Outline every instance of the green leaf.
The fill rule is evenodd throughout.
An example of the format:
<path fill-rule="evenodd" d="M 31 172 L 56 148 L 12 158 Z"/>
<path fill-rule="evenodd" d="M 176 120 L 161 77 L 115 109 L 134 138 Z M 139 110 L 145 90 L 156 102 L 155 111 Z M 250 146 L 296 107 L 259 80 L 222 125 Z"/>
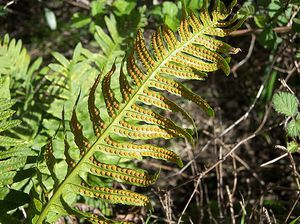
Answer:
<path fill-rule="evenodd" d="M 55 30 L 57 27 L 56 17 L 54 13 L 54 12 L 47 8 L 44 9 L 45 15 L 45 16 L 47 23 L 51 30 Z"/>
<path fill-rule="evenodd" d="M 296 219 L 292 220 L 289 224 L 297 224 L 300 219 L 300 217 L 299 215 Z M 300 0 L 299 3 L 300 5 Z"/>
<path fill-rule="evenodd" d="M 268 13 L 271 18 L 272 17 L 280 10 L 282 9 L 282 2 L 281 4 L 280 0 L 271 0 L 270 4 L 268 6 L 268 10 L 269 8 Z"/>
<path fill-rule="evenodd" d="M 113 5 L 117 10 L 116 9 L 116 14 L 120 16 L 123 15 L 129 15 L 132 10 L 134 9 L 137 3 L 135 0 L 126 0 L 128 1 L 121 0 L 118 0 L 114 1 Z"/>
<path fill-rule="evenodd" d="M 76 29 L 83 27 L 87 25 L 92 21 L 91 17 L 78 13 L 74 13 L 73 17 L 72 18 L 72 23 L 71 27 L 74 28 L 78 28 Z"/>
<path fill-rule="evenodd" d="M 267 21 L 267 17 L 265 15 L 259 14 L 261 15 L 256 15 L 254 18 L 255 24 L 260 28 L 264 28 L 265 25 Z"/>
<path fill-rule="evenodd" d="M 266 90 L 265 94 L 267 102 L 268 101 L 270 101 L 272 97 L 275 83 L 277 79 L 278 73 L 277 75 L 277 71 L 272 71 L 271 73 L 265 89 Z"/>
<path fill-rule="evenodd" d="M 285 92 L 277 92 L 273 97 L 272 101 L 274 109 L 279 113 L 283 114 L 287 116 L 293 116 L 297 113 L 298 109 L 298 100 L 293 94 Z"/>
<path fill-rule="evenodd" d="M 92 1 L 90 6 L 91 8 L 91 12 L 92 16 L 95 16 L 103 13 L 105 9 L 105 7 L 106 1 L 104 0 L 95 0 L 97 1 Z"/>
<path fill-rule="evenodd" d="M 7 77 L 3 77 L 0 81 L 1 95 L 4 98 L 10 99 L 11 97 L 10 90 L 9 86 L 10 88 L 10 78 L 9 76 L 5 76 Z M 1 68 L 0 69 L 0 75 L 1 73 Z M 0 66 L 1 67 L 1 64 Z"/>
<path fill-rule="evenodd" d="M 290 153 L 294 153 L 298 151 L 299 145 L 297 142 L 293 141 L 289 142 L 288 141 L 288 145 L 287 148 Z"/>
<path fill-rule="evenodd" d="M 82 44 L 80 43 L 78 43 L 75 48 L 73 54 L 73 59 L 72 63 L 77 63 L 79 61 L 82 51 Z"/>
<path fill-rule="evenodd" d="M 166 15 L 164 21 L 165 24 L 173 30 L 176 30 L 178 27 L 180 22 L 176 17 L 172 17 L 168 15 Z"/>
<path fill-rule="evenodd" d="M 66 71 L 65 67 L 61 66 L 63 65 L 55 64 L 52 63 L 48 65 L 49 68 L 54 71 L 60 73 L 65 74 L 65 69 Z"/>
<path fill-rule="evenodd" d="M 176 4 L 172 2 L 168 1 L 166 1 L 163 3 L 162 12 L 164 16 L 164 21 L 166 25 L 170 27 L 172 30 L 176 30 L 178 27 L 180 22 L 178 18 L 178 8 Z"/>
<path fill-rule="evenodd" d="M 60 61 L 61 65 L 63 65 L 64 67 L 68 67 L 68 66 L 70 63 L 63 55 L 57 52 L 53 52 L 52 54 L 59 63 Z"/>
<path fill-rule="evenodd" d="M 0 124 L 0 132 L 2 132 L 8 129 L 13 128 L 17 126 L 21 123 L 19 120 L 10 120 L 6 121 L 2 121 Z"/>
<path fill-rule="evenodd" d="M 277 49 L 278 44 L 282 42 L 282 38 L 280 38 L 272 28 L 273 27 L 268 27 L 261 33 L 258 39 L 259 41 L 263 46 L 264 47 L 268 49 L 273 50 Z"/>
<path fill-rule="evenodd" d="M 197 9 L 202 8 L 204 1 L 205 0 L 187 0 L 186 3 L 187 7 L 188 6 L 187 8 L 190 8 L 194 10 L 199 10 Z"/>
<path fill-rule="evenodd" d="M 300 118 L 296 119 L 295 119 L 289 122 L 286 128 L 288 136 L 293 137 L 300 137 Z"/>
<path fill-rule="evenodd" d="M 164 1 L 166 2 L 163 2 L 163 6 L 162 10 L 163 14 L 166 14 L 170 16 L 177 16 L 178 12 L 178 8 L 176 4 L 172 2 L 168 1 Z"/>
<path fill-rule="evenodd" d="M 252 3 L 247 4 L 247 1 L 239 11 L 238 16 L 240 18 L 244 18 L 242 17 L 247 16 L 255 14 L 255 8 Z"/>
<path fill-rule="evenodd" d="M 28 70 L 28 74 L 32 75 L 33 73 L 39 69 L 43 61 L 42 57 L 40 57 L 36 59 L 32 64 Z M 28 77 L 28 78 L 28 80 L 30 80 L 29 78 L 31 78 L 32 77 Z"/>

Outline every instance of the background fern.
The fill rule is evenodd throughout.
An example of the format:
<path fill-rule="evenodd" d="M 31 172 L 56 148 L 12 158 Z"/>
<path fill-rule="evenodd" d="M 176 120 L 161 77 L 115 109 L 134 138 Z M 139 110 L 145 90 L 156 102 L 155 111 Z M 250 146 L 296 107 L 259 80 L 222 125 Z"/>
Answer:
<path fill-rule="evenodd" d="M 97 26 L 94 36 L 100 48 L 97 53 L 93 53 L 86 49 L 79 43 L 74 50 L 72 59 L 70 60 L 66 59 L 63 55 L 57 52 L 53 53 L 54 58 L 59 62 L 49 64 L 50 71 L 46 76 L 47 80 L 49 80 L 49 85 L 45 86 L 47 98 L 43 98 L 49 102 L 49 108 L 46 112 L 57 119 L 59 122 L 61 118 L 61 105 L 65 104 L 66 115 L 70 115 L 72 111 L 72 107 L 76 100 L 78 92 L 81 89 L 82 96 L 87 99 L 89 89 L 95 79 L 101 68 L 106 72 L 112 64 L 114 58 L 120 58 L 115 62 L 119 64 L 121 59 L 124 55 L 124 51 L 122 51 L 122 39 L 118 33 L 114 16 L 109 17 L 105 17 L 107 28 L 110 32 L 106 34 L 103 29 Z M 55 130 L 55 128 L 47 127 L 55 125 L 58 127 L 58 123 L 53 123 L 53 120 L 47 120 L 45 124 L 48 129 Z M 49 100 L 55 98 L 53 102 Z M 85 102 L 84 109 L 87 105 Z"/>
<path fill-rule="evenodd" d="M 30 63 L 30 57 L 25 48 L 23 48 L 21 40 L 17 41 L 14 39 L 10 39 L 8 35 L 6 35 L 0 39 L 0 74 L 2 78 L 2 87 L 6 89 L 6 92 L 3 91 L 3 97 L 10 97 L 9 89 L 16 91 L 16 83 L 22 83 L 20 87 L 24 89 L 25 94 L 29 94 L 30 89 L 32 86 L 31 80 L 34 73 L 37 70 L 41 64 L 42 60 L 41 58 L 36 59 L 33 63 Z M 26 76 L 23 75 L 26 74 Z"/>
<path fill-rule="evenodd" d="M 4 223 L 19 223 L 18 217 L 9 216 L 7 212 L 13 213 L 15 209 L 26 204 L 30 203 L 29 191 L 30 189 L 29 182 L 34 173 L 34 166 L 36 154 L 30 147 L 30 145 L 22 140 L 13 137 L 9 137 L 10 133 L 9 131 L 19 125 L 21 121 L 9 119 L 13 116 L 14 111 L 10 109 L 16 101 L 1 98 L 0 102 L 0 168 L 2 173 L 0 177 L 0 213 L 1 211 L 0 221 Z"/>

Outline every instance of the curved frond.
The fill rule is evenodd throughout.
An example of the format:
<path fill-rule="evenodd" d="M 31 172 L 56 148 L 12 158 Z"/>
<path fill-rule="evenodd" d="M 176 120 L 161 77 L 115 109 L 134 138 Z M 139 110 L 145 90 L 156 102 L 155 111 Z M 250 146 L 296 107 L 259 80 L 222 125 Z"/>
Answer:
<path fill-rule="evenodd" d="M 40 201 L 42 205 L 38 210 L 37 223 L 42 223 L 46 220 L 54 221 L 60 214 L 73 213 L 68 211 L 76 201 L 76 195 L 86 196 L 110 203 L 119 203 L 128 205 L 152 207 L 149 198 L 140 194 L 128 190 L 112 188 L 111 182 L 117 182 L 144 187 L 148 186 L 154 183 L 158 177 L 159 172 L 151 174 L 144 170 L 128 166 L 127 159 L 134 159 L 141 160 L 145 157 L 150 157 L 183 165 L 178 155 L 171 150 L 155 145 L 151 139 L 165 139 L 184 138 L 193 143 L 192 132 L 184 128 L 171 119 L 163 116 L 163 111 L 169 111 L 174 114 L 179 113 L 187 120 L 193 122 L 191 117 L 185 110 L 169 99 L 167 95 L 173 95 L 191 101 L 197 105 L 210 116 L 214 115 L 213 110 L 205 100 L 184 85 L 181 81 L 183 79 L 204 80 L 208 72 L 213 72 L 220 69 L 227 75 L 231 72 L 228 63 L 229 55 L 240 51 L 214 37 L 222 37 L 227 35 L 242 24 L 243 20 L 237 21 L 236 16 L 229 19 L 234 3 L 227 8 L 222 2 L 217 1 L 211 12 L 204 6 L 198 16 L 192 14 L 182 20 L 178 32 L 174 32 L 164 26 L 152 35 L 150 47 L 148 47 L 142 33 L 138 32 L 133 49 L 127 60 L 126 66 L 122 65 L 117 77 L 115 63 L 108 73 L 99 75 L 91 88 L 88 99 L 88 109 L 95 140 L 86 137 L 85 128 L 80 122 L 76 114 L 76 103 L 73 109 L 70 121 L 70 126 L 75 144 L 74 148 L 80 155 L 77 160 L 72 160 L 71 152 L 72 152 L 67 136 L 65 136 L 65 152 L 68 165 L 68 172 L 66 176 L 52 192 L 45 195 L 45 202 Z M 100 103 L 105 104 L 105 110 L 100 110 L 101 106 L 95 100 L 96 88 L 101 88 L 103 99 Z M 118 78 L 119 83 L 119 92 L 112 88 L 112 81 Z M 89 177 L 96 178 L 99 183 L 89 182 Z M 52 164 L 48 169 L 56 169 Z"/>

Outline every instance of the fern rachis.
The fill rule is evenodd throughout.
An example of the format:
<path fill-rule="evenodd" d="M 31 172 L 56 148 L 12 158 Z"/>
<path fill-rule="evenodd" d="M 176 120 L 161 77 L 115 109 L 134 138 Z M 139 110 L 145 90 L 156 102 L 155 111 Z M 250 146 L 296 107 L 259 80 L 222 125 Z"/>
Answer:
<path fill-rule="evenodd" d="M 172 120 L 163 117 L 151 109 L 144 108 L 143 105 L 150 105 L 175 112 L 180 112 L 188 118 L 190 117 L 185 111 L 167 98 L 160 90 L 166 91 L 194 102 L 209 114 L 213 116 L 213 111 L 207 103 L 199 96 L 190 91 L 174 78 L 197 79 L 203 79 L 207 72 L 217 71 L 220 67 L 225 73 L 229 75 L 229 67 L 225 56 L 238 50 L 218 40 L 212 38 L 211 35 L 224 36 L 240 26 L 244 20 L 236 22 L 236 17 L 228 21 L 224 21 L 230 14 L 235 0 L 227 10 L 222 2 L 217 1 L 213 10 L 210 15 L 206 7 L 200 12 L 200 19 L 193 15 L 182 21 L 178 33 L 174 33 L 167 28 L 163 28 L 152 36 L 151 51 L 147 50 L 145 42 L 140 31 L 137 36 L 134 49 L 127 62 L 127 74 L 123 73 L 123 65 L 120 71 L 120 89 L 123 99 L 121 103 L 117 100 L 114 92 L 110 87 L 111 78 L 115 71 L 115 66 L 103 77 L 98 77 L 89 95 L 89 112 L 97 140 L 90 145 L 82 133 L 82 127 L 77 119 L 75 106 L 70 124 L 74 139 L 82 155 L 78 161 L 68 162 L 69 170 L 67 175 L 61 183 L 57 183 L 52 196 L 35 219 L 37 223 L 42 223 L 46 220 L 51 222 L 61 215 L 71 213 L 83 216 L 94 222 L 111 223 L 105 219 L 91 216 L 82 212 L 71 209 L 63 197 L 68 191 L 82 195 L 98 198 L 107 202 L 150 207 L 150 203 L 148 198 L 133 192 L 125 190 L 120 190 L 104 187 L 92 187 L 81 179 L 82 172 L 139 186 L 147 186 L 155 181 L 158 174 L 150 175 L 142 170 L 126 168 L 117 164 L 109 164 L 98 160 L 95 156 L 97 152 L 112 154 L 116 156 L 137 159 L 147 156 L 175 162 L 181 166 L 182 162 L 174 152 L 149 144 L 136 144 L 131 140 L 143 140 L 159 138 L 170 139 L 177 137 L 184 137 L 192 141 L 191 135 L 185 130 L 175 124 Z M 100 82 L 109 118 L 109 121 L 103 121 L 99 114 L 99 110 L 95 105 L 95 90 Z M 53 154 L 51 145 L 45 151 L 46 155 Z M 49 163 L 47 168 L 52 169 L 54 164 Z M 48 217 L 48 212 L 53 212 L 54 216 Z M 116 136 L 122 137 L 124 140 L 116 140 Z M 229 29 L 222 28 L 235 24 Z M 68 146 L 65 153 L 68 154 Z"/>

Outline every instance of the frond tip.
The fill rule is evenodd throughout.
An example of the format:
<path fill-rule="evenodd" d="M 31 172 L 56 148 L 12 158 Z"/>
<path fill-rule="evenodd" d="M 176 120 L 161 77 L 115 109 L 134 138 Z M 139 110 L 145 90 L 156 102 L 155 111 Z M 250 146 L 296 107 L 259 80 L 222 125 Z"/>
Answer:
<path fill-rule="evenodd" d="M 53 195 L 47 203 L 41 210 L 37 223 L 42 223 L 51 211 L 65 210 L 72 205 L 73 201 L 60 202 L 67 192 L 92 198 L 111 203 L 119 203 L 128 205 L 152 207 L 148 197 L 128 190 L 113 189 L 111 185 L 112 181 L 143 187 L 153 184 L 158 177 L 159 172 L 149 176 L 147 171 L 130 166 L 123 162 L 132 159 L 143 160 L 144 156 L 175 163 L 182 168 L 183 164 L 179 156 L 172 150 L 142 141 L 153 139 L 165 139 L 184 138 L 194 144 L 191 131 L 184 128 L 171 119 L 156 111 L 156 108 L 173 113 L 179 113 L 194 125 L 193 119 L 184 109 L 168 98 L 166 92 L 194 103 L 210 116 L 214 116 L 214 111 L 204 99 L 185 86 L 180 80 L 204 80 L 208 72 L 213 72 L 221 69 L 227 76 L 230 72 L 229 61 L 229 55 L 240 51 L 212 36 L 224 37 L 242 25 L 244 19 L 238 21 L 236 16 L 228 18 L 236 1 L 231 4 L 227 9 L 221 1 L 216 1 L 212 11 L 208 11 L 205 5 L 198 16 L 192 14 L 184 18 L 181 22 L 178 32 L 174 32 L 164 26 L 152 35 L 150 48 L 149 49 L 140 30 L 135 40 L 134 48 L 127 59 L 126 66 L 124 61 L 122 62 L 119 75 L 119 91 L 114 89 L 112 83 L 117 67 L 115 63 L 107 74 L 98 76 L 90 91 L 88 99 L 88 109 L 96 141 L 85 137 L 85 127 L 80 123 L 76 113 L 76 103 L 71 116 L 70 127 L 73 134 L 75 144 L 80 154 L 79 160 L 70 162 L 72 158 L 69 154 L 71 148 L 65 135 L 65 153 L 68 166 L 68 173 L 66 179 L 60 183 L 59 187 L 47 195 Z M 106 112 L 98 109 L 95 95 L 99 84 L 103 98 L 100 102 L 105 105 Z M 88 181 L 90 176 L 97 179 L 101 186 L 96 186 Z M 92 216 L 84 216 L 90 221 Z"/>

